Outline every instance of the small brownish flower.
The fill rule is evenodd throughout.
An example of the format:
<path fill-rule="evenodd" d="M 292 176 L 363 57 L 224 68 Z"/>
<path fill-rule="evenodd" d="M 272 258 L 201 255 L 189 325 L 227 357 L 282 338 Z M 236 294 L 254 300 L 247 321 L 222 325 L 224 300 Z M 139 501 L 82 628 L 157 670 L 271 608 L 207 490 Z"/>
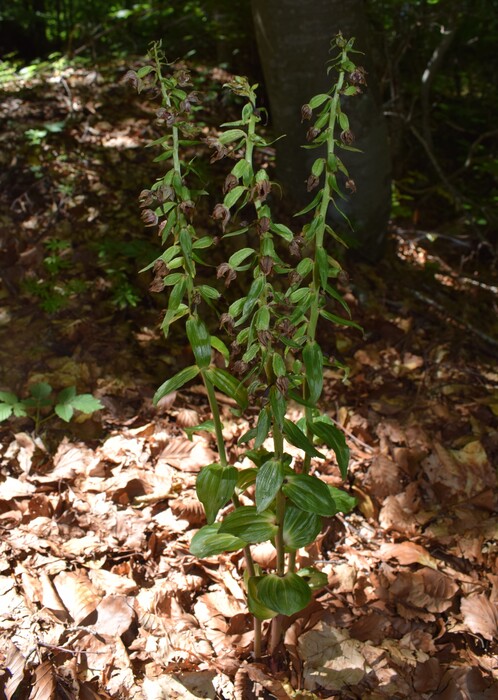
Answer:
<path fill-rule="evenodd" d="M 198 104 L 200 101 L 198 96 L 195 91 L 188 94 L 186 98 L 180 103 L 180 111 L 182 112 L 189 113 L 191 110 L 193 104 Z"/>
<path fill-rule="evenodd" d="M 349 75 L 349 82 L 354 85 L 358 86 L 361 85 L 367 85 L 366 78 L 366 72 L 364 68 L 358 65 Z"/>
<path fill-rule="evenodd" d="M 223 313 L 220 317 L 219 324 L 220 328 L 225 328 L 229 335 L 233 335 L 234 329 L 234 320 L 231 315 L 227 313 Z"/>
<path fill-rule="evenodd" d="M 222 188 L 223 194 L 227 194 L 229 192 L 235 187 L 238 185 L 238 179 L 233 173 L 229 173 L 226 177 Z"/>
<path fill-rule="evenodd" d="M 304 238 L 300 235 L 296 235 L 292 240 L 289 245 L 289 250 L 291 254 L 295 257 L 301 257 L 301 250 L 304 245 Z"/>
<path fill-rule="evenodd" d="M 161 184 L 154 192 L 154 193 L 159 203 L 163 203 L 170 200 L 173 200 L 174 196 L 174 192 L 173 188 L 168 185 Z"/>
<path fill-rule="evenodd" d="M 195 206 L 193 202 L 189 200 L 187 200 L 180 203 L 179 207 L 180 211 L 184 214 L 188 221 L 191 222 L 195 211 Z"/>
<path fill-rule="evenodd" d="M 338 281 L 341 285 L 346 286 L 349 282 L 349 276 L 347 272 L 344 270 L 342 268 L 338 275 Z"/>
<path fill-rule="evenodd" d="M 232 369 L 233 373 L 238 376 L 242 376 L 247 372 L 249 365 L 245 362 L 241 360 L 238 360 L 233 364 Z"/>
<path fill-rule="evenodd" d="M 149 286 L 149 290 L 152 292 L 162 292 L 165 286 L 164 283 L 164 278 L 168 273 L 168 269 L 163 260 L 160 259 L 155 261 L 153 268 L 154 278 Z"/>
<path fill-rule="evenodd" d="M 320 130 L 315 127 L 310 127 L 307 132 L 306 136 L 306 140 L 310 142 L 314 140 L 320 133 Z"/>
<path fill-rule="evenodd" d="M 257 336 L 260 343 L 263 347 L 268 347 L 271 342 L 272 336 L 270 331 L 268 330 L 262 330 L 257 332 Z"/>
<path fill-rule="evenodd" d="M 256 228 L 258 235 L 262 235 L 267 232 L 270 228 L 271 222 L 270 218 L 265 216 L 263 216 L 257 220 Z"/>
<path fill-rule="evenodd" d="M 271 184 L 269 180 L 266 179 L 256 182 L 252 192 L 261 202 L 265 201 L 267 197 L 271 190 Z"/>
<path fill-rule="evenodd" d="M 289 282 L 290 286 L 292 286 L 298 284 L 302 281 L 302 277 L 296 270 L 292 270 L 289 274 Z"/>
<path fill-rule="evenodd" d="M 174 73 L 174 77 L 180 87 L 185 87 L 191 84 L 191 78 L 190 73 L 185 67 L 181 67 Z"/>
<path fill-rule="evenodd" d="M 210 159 L 210 163 L 213 163 L 225 157 L 228 153 L 227 147 L 220 143 L 216 138 L 210 137 L 206 137 L 203 141 L 211 148 L 215 149 Z"/>
<path fill-rule="evenodd" d="M 274 261 L 272 257 L 267 255 L 261 257 L 260 262 L 260 268 L 265 276 L 271 274 L 274 265 Z"/>
<path fill-rule="evenodd" d="M 142 221 L 143 221 L 146 227 L 151 227 L 157 225 L 158 221 L 158 216 L 150 209 L 144 209 L 141 214 Z"/>
<path fill-rule="evenodd" d="M 129 83 L 135 89 L 137 89 L 139 84 L 139 80 L 138 76 L 136 72 L 132 70 L 128 70 L 123 77 L 122 80 L 123 83 Z"/>
<path fill-rule="evenodd" d="M 288 318 L 282 318 L 277 322 L 276 328 L 280 334 L 288 338 L 292 337 L 295 331 L 295 326 L 290 322 Z"/>
<path fill-rule="evenodd" d="M 149 207 L 153 204 L 155 199 L 154 194 L 151 190 L 145 189 L 140 192 L 138 199 L 139 199 L 139 205 L 141 208 L 145 207 Z"/>
<path fill-rule="evenodd" d="M 284 397 L 287 393 L 289 386 L 289 381 L 287 377 L 286 376 L 282 376 L 277 378 L 275 383 L 277 388 L 280 392 Z"/>
<path fill-rule="evenodd" d="M 220 264 L 217 268 L 217 279 L 225 278 L 225 286 L 228 287 L 232 281 L 236 279 L 237 275 L 236 271 L 226 262 Z"/>
<path fill-rule="evenodd" d="M 161 107 L 156 112 L 156 117 L 161 120 L 164 120 L 167 126 L 170 127 L 174 124 L 177 118 L 177 114 L 171 111 L 166 110 L 165 108 Z"/>
<path fill-rule="evenodd" d="M 315 175 L 314 174 L 310 174 L 307 180 L 307 191 L 310 192 L 314 189 L 319 185 L 319 178 Z"/>
<path fill-rule="evenodd" d="M 227 225 L 230 219 L 230 212 L 226 206 L 220 203 L 215 206 L 212 215 L 212 217 L 214 220 L 219 222 L 222 230 L 224 232 Z"/>
<path fill-rule="evenodd" d="M 310 120 L 313 114 L 311 106 L 308 104 L 303 104 L 301 108 L 301 123 L 306 120 Z"/>
<path fill-rule="evenodd" d="M 356 193 L 357 190 L 355 181 L 353 179 L 349 178 L 346 182 L 345 185 L 346 189 L 348 189 L 352 194 Z"/>
<path fill-rule="evenodd" d="M 237 357 L 235 356 L 239 355 L 242 350 L 242 347 L 236 340 L 231 343 L 230 348 L 230 353 L 232 357 Z M 233 320 L 232 318 L 232 322 L 233 324 Z M 229 314 L 224 314 L 227 315 Z"/>
<path fill-rule="evenodd" d="M 355 138 L 353 132 L 349 129 L 345 129 L 347 130 L 342 131 L 340 135 L 340 137 L 343 143 L 347 145 L 351 145 L 354 142 Z"/>

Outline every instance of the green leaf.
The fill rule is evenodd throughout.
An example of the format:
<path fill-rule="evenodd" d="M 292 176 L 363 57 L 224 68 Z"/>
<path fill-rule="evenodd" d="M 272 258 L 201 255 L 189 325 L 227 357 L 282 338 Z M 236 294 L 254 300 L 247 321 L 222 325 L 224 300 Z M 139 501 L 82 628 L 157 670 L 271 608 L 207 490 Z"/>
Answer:
<path fill-rule="evenodd" d="M 327 517 L 333 517 L 338 511 L 327 485 L 317 477 L 304 474 L 294 474 L 286 477 L 282 490 L 285 496 L 289 498 L 294 504 L 304 511 Z"/>
<path fill-rule="evenodd" d="M 268 330 L 270 323 L 270 312 L 268 306 L 261 306 L 255 314 L 255 318 L 254 322 L 256 331 Z"/>
<path fill-rule="evenodd" d="M 328 94 L 317 94 L 311 98 L 309 102 L 309 107 L 310 105 L 311 109 L 315 109 L 323 104 L 327 99 L 331 100 L 331 96 Z"/>
<path fill-rule="evenodd" d="M 339 123 L 342 130 L 346 130 L 349 129 L 349 120 L 346 114 L 341 111 L 338 115 Z"/>
<path fill-rule="evenodd" d="M 321 420 L 317 420 L 309 425 L 312 431 L 326 446 L 334 450 L 340 470 L 342 478 L 346 479 L 349 462 L 350 452 L 347 446 L 344 433 L 337 427 Z"/>
<path fill-rule="evenodd" d="M 243 411 L 248 407 L 248 401 L 247 390 L 241 382 L 227 371 L 221 368 L 211 367 L 205 371 L 205 377 L 215 385 L 220 391 L 234 400 Z"/>
<path fill-rule="evenodd" d="M 266 278 L 262 275 L 253 280 L 247 296 L 244 303 L 242 311 L 242 316 L 237 322 L 236 326 L 240 325 L 243 323 L 254 307 L 265 286 L 266 282 Z"/>
<path fill-rule="evenodd" d="M 226 208 L 229 209 L 235 205 L 235 204 L 240 198 L 245 191 L 247 191 L 244 186 L 239 185 L 235 187 L 227 193 L 224 199 L 223 203 Z"/>
<path fill-rule="evenodd" d="M 255 506 L 242 506 L 226 516 L 221 525 L 219 533 L 229 533 L 243 540 L 247 543 L 257 543 L 266 541 L 274 537 L 278 529 L 275 520 L 275 514 L 268 510 L 258 513 Z"/>
<path fill-rule="evenodd" d="M 19 402 L 18 398 L 14 393 L 10 392 L 0 391 L 0 401 L 2 401 L 10 405 L 13 405 Z"/>
<path fill-rule="evenodd" d="M 280 577 L 275 574 L 266 575 L 257 582 L 257 592 L 262 604 L 278 613 L 289 616 L 300 611 L 310 603 L 312 597 L 310 588 L 304 579 L 293 573 L 288 573 L 284 577 Z"/>
<path fill-rule="evenodd" d="M 223 552 L 230 552 L 245 548 L 246 543 L 238 538 L 228 533 L 219 534 L 220 523 L 216 523 L 211 525 L 207 525 L 201 528 L 194 536 L 191 541 L 190 548 L 191 554 L 200 559 L 218 555 Z"/>
<path fill-rule="evenodd" d="M 259 449 L 262 445 L 266 439 L 269 433 L 271 425 L 271 421 L 270 412 L 267 406 L 259 413 L 256 429 L 254 448 Z"/>
<path fill-rule="evenodd" d="M 206 432 L 215 433 L 215 425 L 213 420 L 209 419 L 200 424 L 190 427 L 184 426 L 183 429 L 187 436 L 189 440 L 192 440 L 193 434 L 200 432 Z"/>
<path fill-rule="evenodd" d="M 10 417 L 13 411 L 13 406 L 10 404 L 4 403 L 0 403 L 0 422 L 4 421 Z"/>
<path fill-rule="evenodd" d="M 326 574 L 320 571 L 313 567 L 305 567 L 307 568 L 300 569 L 297 573 L 297 575 L 304 579 L 307 583 L 312 591 L 316 591 L 321 589 L 328 585 L 328 578 Z"/>
<path fill-rule="evenodd" d="M 277 352 L 273 352 L 272 357 L 272 368 L 274 373 L 276 377 L 284 377 L 287 373 L 285 362 L 282 356 Z"/>
<path fill-rule="evenodd" d="M 306 257 L 301 259 L 296 268 L 296 272 L 304 279 L 313 269 L 313 263 L 312 258 Z"/>
<path fill-rule="evenodd" d="M 33 385 L 29 387 L 29 393 L 35 398 L 39 400 L 47 399 L 52 392 L 52 387 L 47 383 L 41 382 Z M 72 391 L 73 396 L 76 392 L 76 387 L 70 387 L 65 391 Z"/>
<path fill-rule="evenodd" d="M 308 455 L 311 457 L 315 457 L 324 458 L 324 455 L 317 450 L 316 449 L 311 442 L 297 425 L 288 419 L 284 419 L 283 432 L 288 441 L 293 445 L 304 451 Z"/>
<path fill-rule="evenodd" d="M 306 373 L 305 373 L 309 396 L 309 401 L 314 404 L 317 403 L 322 393 L 323 385 L 323 355 L 319 345 L 316 341 L 312 341 L 305 346 L 303 350 L 303 359 Z"/>
<path fill-rule="evenodd" d="M 211 362 L 211 337 L 203 321 L 196 317 L 190 317 L 186 323 L 186 330 L 188 339 L 195 357 L 197 366 L 201 369 L 207 368 Z"/>
<path fill-rule="evenodd" d="M 303 215 L 307 213 L 317 206 L 321 199 L 323 194 L 321 189 L 318 192 L 312 201 L 305 207 L 294 215 L 294 216 L 298 216 Z"/>
<path fill-rule="evenodd" d="M 207 285 L 199 285 L 197 288 L 198 291 L 205 300 L 218 300 L 221 295 L 219 291 L 212 287 Z"/>
<path fill-rule="evenodd" d="M 258 583 L 265 577 L 259 576 L 255 577 L 249 577 L 247 581 L 247 590 L 248 606 L 249 612 L 257 618 L 261 620 L 271 619 L 277 615 L 278 613 L 264 606 L 259 597 L 257 589 Z"/>
<path fill-rule="evenodd" d="M 329 272 L 329 268 L 328 257 L 326 252 L 324 248 L 320 247 L 316 249 L 316 258 L 320 280 L 320 282 L 322 289 L 326 288 L 328 282 Z"/>
<path fill-rule="evenodd" d="M 256 485 L 255 498 L 258 514 L 268 508 L 275 498 L 283 482 L 285 473 L 284 465 L 280 460 L 270 459 L 262 465 L 258 471 L 256 479 Z"/>
<path fill-rule="evenodd" d="M 338 512 L 343 513 L 348 513 L 356 506 L 357 502 L 356 498 L 341 489 L 338 489 L 329 485 L 329 490 L 334 501 Z"/>
<path fill-rule="evenodd" d="M 231 498 L 234 492 L 238 477 L 238 472 L 236 468 L 232 466 L 223 467 L 221 464 L 210 464 L 202 469 L 197 478 L 196 487 L 197 496 L 203 505 L 205 510 L 208 524 L 213 523 L 219 511 Z"/>
<path fill-rule="evenodd" d="M 222 340 L 216 336 L 211 336 L 211 346 L 220 353 L 228 364 L 230 356 L 230 351 Z"/>
<path fill-rule="evenodd" d="M 283 538 L 285 546 L 293 550 L 306 546 L 314 541 L 322 529 L 322 517 L 314 513 L 305 511 L 290 503 L 286 505 L 283 528 Z"/>
<path fill-rule="evenodd" d="M 229 257 L 228 263 L 232 268 L 236 268 L 244 262 L 250 256 L 255 254 L 254 249 L 250 248 L 243 248 L 237 251 Z"/>
<path fill-rule="evenodd" d="M 193 365 L 185 368 L 169 379 L 164 382 L 156 391 L 153 398 L 153 403 L 156 404 L 162 398 L 168 394 L 179 389 L 198 375 L 200 370 L 197 366 Z"/>
<path fill-rule="evenodd" d="M 100 401 L 90 394 L 80 394 L 82 395 L 77 395 L 70 400 L 70 403 L 74 409 L 81 411 L 82 413 L 89 414 L 93 413 L 95 411 L 103 409 L 104 407 Z"/>
<path fill-rule="evenodd" d="M 59 418 L 66 422 L 70 422 L 71 419 L 74 413 L 74 409 L 70 403 L 62 403 L 54 405 L 54 411 Z"/>
<path fill-rule="evenodd" d="M 238 478 L 236 488 L 236 493 L 239 494 L 244 492 L 248 488 L 254 484 L 256 479 L 257 473 L 257 469 L 253 468 L 249 468 L 238 471 Z"/>
<path fill-rule="evenodd" d="M 354 322 L 350 320 L 340 317 L 335 314 L 327 312 L 327 311 L 322 309 L 320 312 L 321 316 L 330 321 L 337 324 L 355 328 L 363 334 L 363 330 L 361 326 Z"/>
<path fill-rule="evenodd" d="M 292 241 L 294 237 L 292 230 L 288 227 L 282 224 L 271 223 L 270 230 L 278 235 L 288 242 Z"/>
<path fill-rule="evenodd" d="M 277 425 L 280 431 L 282 430 L 287 406 L 284 396 L 282 394 L 276 386 L 272 386 L 270 390 L 270 403 L 273 416 L 274 425 Z"/>
<path fill-rule="evenodd" d="M 240 129 L 231 129 L 222 133 L 218 138 L 218 140 L 221 144 L 226 145 L 237 140 L 245 137 L 246 135 L 244 131 Z"/>

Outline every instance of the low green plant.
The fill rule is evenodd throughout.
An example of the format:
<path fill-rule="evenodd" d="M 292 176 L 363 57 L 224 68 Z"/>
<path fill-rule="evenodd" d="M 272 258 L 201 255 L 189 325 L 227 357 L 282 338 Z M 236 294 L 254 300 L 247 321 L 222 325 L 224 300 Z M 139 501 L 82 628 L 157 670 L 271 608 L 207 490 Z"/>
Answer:
<path fill-rule="evenodd" d="M 140 90 L 160 95 L 162 104 L 156 113 L 166 132 L 153 143 L 163 151 L 155 160 L 167 163 L 166 174 L 139 195 L 144 224 L 157 230 L 165 250 L 149 267 L 155 271 L 154 288 L 169 290 L 169 300 L 161 326 L 166 338 L 173 323 L 183 318 L 195 362 L 164 382 L 155 393 L 154 402 L 199 377 L 205 385 L 212 418 L 193 429 L 214 432 L 219 459 L 201 469 L 196 486 L 208 523 L 194 534 L 190 552 L 201 559 L 242 549 L 245 557 L 245 584 L 248 606 L 255 620 L 254 655 L 262 655 L 262 621 L 272 619 L 269 648 L 273 651 L 281 639 L 283 616 L 293 615 L 309 605 L 314 591 L 328 584 L 326 575 L 313 567 L 299 569 L 296 565 L 296 551 L 316 541 L 325 519 L 350 510 L 356 501 L 346 492 L 329 486 L 319 477 L 320 461 L 327 459 L 320 446 L 333 450 L 342 478 L 347 476 L 349 453 L 344 434 L 319 407 L 325 367 L 333 364 L 316 340 L 319 322 L 358 327 L 351 319 L 349 308 L 333 282 L 344 274 L 338 261 L 329 254 L 330 243 L 343 242 L 328 222 L 327 211 L 343 196 L 342 187 L 354 192 L 355 186 L 340 157 L 340 149 L 354 150 L 348 118 L 341 108 L 341 96 L 355 96 L 365 83 L 365 71 L 351 61 L 354 41 L 338 35 L 332 43 L 335 54 L 328 71 L 337 71 L 337 80 L 327 93 L 316 95 L 302 109 L 302 120 L 312 120 L 307 133 L 308 148 L 321 147 L 307 182 L 308 191 L 317 190 L 313 200 L 295 216 L 311 216 L 297 233 L 274 219 L 268 198 L 275 186 L 254 152 L 269 145 L 258 129 L 263 117 L 253 87 L 242 77 L 234 77 L 225 87 L 244 101 L 240 119 L 223 125 L 218 135 L 204 139 L 212 149 L 211 163 L 230 155 L 232 166 L 223 183 L 223 197 L 211 213 L 218 232 L 199 232 L 194 223 L 200 199 L 206 192 L 191 186 L 197 172 L 191 155 L 196 135 L 192 106 L 199 102 L 185 67 L 169 68 L 158 44 L 152 45 L 148 64 L 126 76 Z M 251 466 L 243 467 L 227 452 L 216 389 L 237 402 L 236 417 L 250 409 L 258 415 L 254 426 L 239 439 Z M 253 559 L 250 546 L 270 540 L 276 551 L 276 570 L 263 572 Z M 246 289 L 227 308 L 219 286 L 229 287 L 238 278 L 237 289 Z M 303 419 L 296 423 L 289 416 L 289 409 L 297 404 L 302 409 Z M 215 265 L 215 261 L 235 241 L 233 254 Z M 208 322 L 211 317 L 218 317 L 218 331 Z M 301 454 L 293 458 L 285 443 Z"/>
<path fill-rule="evenodd" d="M 90 394 L 77 394 L 74 386 L 68 387 L 55 394 L 51 386 L 44 382 L 34 383 L 29 388 L 29 397 L 21 399 L 14 393 L 6 391 L 0 391 L 0 423 L 12 417 L 30 417 L 34 422 L 35 433 L 39 433 L 40 427 L 47 422 L 57 416 L 65 422 L 71 422 L 76 410 L 86 414 L 90 414 L 103 408 L 101 402 Z"/>

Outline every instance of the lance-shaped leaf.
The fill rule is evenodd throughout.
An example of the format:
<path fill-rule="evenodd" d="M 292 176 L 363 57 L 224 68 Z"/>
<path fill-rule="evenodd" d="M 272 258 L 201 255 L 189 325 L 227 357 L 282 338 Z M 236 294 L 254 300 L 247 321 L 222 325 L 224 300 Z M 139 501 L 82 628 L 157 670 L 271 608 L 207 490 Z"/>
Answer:
<path fill-rule="evenodd" d="M 346 479 L 349 462 L 350 452 L 346 444 L 344 433 L 334 425 L 324 421 L 318 420 L 310 424 L 310 428 L 315 435 L 322 440 L 325 445 L 333 450 L 336 456 L 342 478 Z"/>
<path fill-rule="evenodd" d="M 244 411 L 247 407 L 248 403 L 247 390 L 241 382 L 227 371 L 221 368 L 213 367 L 205 370 L 205 377 L 217 388 L 223 393 L 236 401 L 239 407 Z"/>
<path fill-rule="evenodd" d="M 285 473 L 285 469 L 283 464 L 280 460 L 270 459 L 262 465 L 258 471 L 256 479 L 256 487 L 255 496 L 257 512 L 260 513 L 266 509 L 272 502 L 275 498 L 283 482 Z"/>
<path fill-rule="evenodd" d="M 269 433 L 271 422 L 270 413 L 268 407 L 265 407 L 261 412 L 258 418 L 255 435 L 255 439 L 254 448 L 259 449 L 263 444 Z"/>
<path fill-rule="evenodd" d="M 326 574 L 320 571 L 313 567 L 307 567 L 299 570 L 297 574 L 307 582 L 312 591 L 318 590 L 328 585 L 328 578 Z"/>
<path fill-rule="evenodd" d="M 226 516 L 221 525 L 220 529 L 220 533 L 228 533 L 238 537 L 248 543 L 255 543 L 267 541 L 273 537 L 277 533 L 276 517 L 274 513 L 270 511 L 265 511 L 258 513 L 256 507 L 252 506 L 242 506 Z"/>
<path fill-rule="evenodd" d="M 321 530 L 322 526 L 322 517 L 311 512 L 304 511 L 291 503 L 286 504 L 283 528 L 283 538 L 285 546 L 290 549 L 295 550 L 306 546 L 314 541 Z"/>
<path fill-rule="evenodd" d="M 201 369 L 207 368 L 210 364 L 211 360 L 211 337 L 204 322 L 198 318 L 192 317 L 187 320 L 186 325 L 186 330 L 188 339 L 194 354 L 197 366 Z"/>
<path fill-rule="evenodd" d="M 203 526 L 193 537 L 190 546 L 190 553 L 201 559 L 217 555 L 223 552 L 227 552 L 236 551 L 245 547 L 246 543 L 240 539 L 228 533 L 219 534 L 220 523 L 213 523 L 215 524 Z"/>
<path fill-rule="evenodd" d="M 218 512 L 230 499 L 233 495 L 238 477 L 238 472 L 236 468 L 232 466 L 223 467 L 221 464 L 210 464 L 202 469 L 197 478 L 196 487 L 197 496 L 203 505 L 206 513 L 208 524 L 212 524 L 217 516 Z"/>
<path fill-rule="evenodd" d="M 257 592 L 260 600 L 264 606 L 281 614 L 289 616 L 300 611 L 308 605 L 311 600 L 311 590 L 305 580 L 294 573 L 289 573 L 282 577 L 275 574 L 266 575 L 257 582 Z"/>
<path fill-rule="evenodd" d="M 163 397 L 170 393 L 179 389 L 199 374 L 199 368 L 194 365 L 185 368 L 169 379 L 164 382 L 156 391 L 153 398 L 153 403 L 156 404 Z"/>
<path fill-rule="evenodd" d="M 278 614 L 275 610 L 271 610 L 262 603 L 259 597 L 257 588 L 258 584 L 262 579 L 261 575 L 256 577 L 250 577 L 247 582 L 247 590 L 248 608 L 250 613 L 260 620 L 271 619 Z"/>
<path fill-rule="evenodd" d="M 336 505 L 331 495 L 328 487 L 325 483 L 315 476 L 311 476 L 306 474 L 294 474 L 286 477 L 285 481 L 282 487 L 283 493 L 297 506 L 304 511 L 327 517 L 333 517 L 338 511 Z"/>
<path fill-rule="evenodd" d="M 357 499 L 341 489 L 338 489 L 329 485 L 328 487 L 331 494 L 332 498 L 336 504 L 337 512 L 344 513 L 348 513 L 355 507 L 357 503 Z"/>
<path fill-rule="evenodd" d="M 303 357 L 306 373 L 306 380 L 309 396 L 310 403 L 316 404 L 321 396 L 323 385 L 323 354 L 317 342 L 313 341 L 305 346 L 303 350 Z"/>
<path fill-rule="evenodd" d="M 255 254 L 254 248 L 242 248 L 231 255 L 228 261 L 228 265 L 232 268 L 236 269 L 240 265 L 251 256 Z"/>
<path fill-rule="evenodd" d="M 302 450 L 311 457 L 315 457 L 324 458 L 324 455 L 317 450 L 316 449 L 300 428 L 288 419 L 284 419 L 283 432 L 289 443 Z"/>
<path fill-rule="evenodd" d="M 322 289 L 326 288 L 328 282 L 329 272 L 329 265 L 327 253 L 323 247 L 321 247 L 316 249 L 316 258 L 320 280 L 320 282 Z"/>

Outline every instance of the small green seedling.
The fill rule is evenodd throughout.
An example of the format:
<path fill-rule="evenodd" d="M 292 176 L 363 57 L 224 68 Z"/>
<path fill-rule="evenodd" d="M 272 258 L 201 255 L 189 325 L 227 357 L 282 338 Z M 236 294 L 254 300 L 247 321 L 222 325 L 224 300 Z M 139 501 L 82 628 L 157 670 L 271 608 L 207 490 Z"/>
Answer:
<path fill-rule="evenodd" d="M 35 422 L 35 432 L 38 433 L 41 426 L 56 416 L 69 423 L 74 415 L 75 410 L 86 414 L 90 414 L 103 408 L 101 402 L 90 394 L 77 394 L 74 386 L 65 388 L 55 396 L 52 387 L 47 383 L 42 382 L 31 385 L 29 389 L 30 397 L 20 400 L 13 392 L 0 391 L 0 423 L 12 417 L 29 417 Z"/>

